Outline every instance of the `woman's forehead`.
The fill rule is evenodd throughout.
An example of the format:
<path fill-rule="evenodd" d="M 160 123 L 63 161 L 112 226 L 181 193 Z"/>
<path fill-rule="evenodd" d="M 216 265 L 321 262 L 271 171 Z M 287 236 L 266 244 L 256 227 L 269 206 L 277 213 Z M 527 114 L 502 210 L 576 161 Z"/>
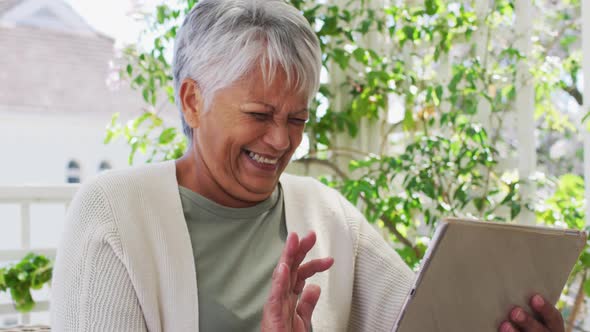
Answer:
<path fill-rule="evenodd" d="M 297 79 L 294 77 L 287 77 L 286 73 L 282 70 L 278 70 L 274 76 L 269 77 L 265 77 L 260 69 L 250 72 L 241 79 L 237 81 L 234 87 L 242 90 L 251 97 L 263 98 L 266 100 L 278 99 L 283 100 L 287 99 L 307 104 L 308 96 L 305 95 L 305 92 L 298 88 Z"/>

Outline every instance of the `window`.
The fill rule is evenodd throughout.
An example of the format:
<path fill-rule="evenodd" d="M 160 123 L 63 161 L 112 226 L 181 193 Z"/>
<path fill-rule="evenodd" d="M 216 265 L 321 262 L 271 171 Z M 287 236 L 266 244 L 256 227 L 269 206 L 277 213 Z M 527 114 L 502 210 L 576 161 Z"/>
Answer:
<path fill-rule="evenodd" d="M 107 161 L 102 160 L 99 166 L 99 172 L 101 172 L 112 169 L 112 168 L 111 164 Z"/>
<path fill-rule="evenodd" d="M 80 183 L 80 176 L 81 172 L 80 169 L 80 165 L 77 161 L 73 160 L 72 160 L 68 163 L 67 167 L 67 171 L 66 175 L 67 183 Z"/>

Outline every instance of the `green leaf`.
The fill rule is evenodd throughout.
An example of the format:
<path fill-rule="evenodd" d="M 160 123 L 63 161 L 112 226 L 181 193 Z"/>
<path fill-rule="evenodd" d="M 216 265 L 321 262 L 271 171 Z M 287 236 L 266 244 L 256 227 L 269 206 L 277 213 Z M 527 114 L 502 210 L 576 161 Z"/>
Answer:
<path fill-rule="evenodd" d="M 413 112 L 411 110 L 407 109 L 406 110 L 404 114 L 403 125 L 403 129 L 406 131 L 414 131 L 416 127 L 415 121 L 413 116 Z"/>
<path fill-rule="evenodd" d="M 173 141 L 176 136 L 177 132 L 176 133 L 176 128 L 172 127 L 164 129 L 159 137 L 158 142 L 160 145 L 164 145 L 168 144 Z"/>
<path fill-rule="evenodd" d="M 451 81 L 448 86 L 448 89 L 452 92 L 456 92 L 457 90 L 458 83 L 462 80 L 464 75 L 464 71 L 463 70 L 459 70 L 453 77 L 451 80 Z"/>
<path fill-rule="evenodd" d="M 6 283 L 5 274 L 5 270 L 4 268 L 0 268 L 0 291 L 2 291 L 6 290 L 7 285 Z"/>
<path fill-rule="evenodd" d="M 428 15 L 433 15 L 437 13 L 439 8 L 439 2 L 435 0 L 425 0 L 425 4 L 426 12 Z"/>
<path fill-rule="evenodd" d="M 440 85 L 438 85 L 435 89 L 436 96 L 440 103 L 441 100 L 442 102 L 443 94 L 443 87 Z"/>
<path fill-rule="evenodd" d="M 575 35 L 566 35 L 560 40 L 560 44 L 562 48 L 566 49 L 566 50 L 579 39 L 579 36 Z"/>
<path fill-rule="evenodd" d="M 146 88 L 145 87 L 142 91 L 142 95 L 145 102 L 148 103 L 150 102 L 150 91 Z"/>
<path fill-rule="evenodd" d="M 354 58 L 357 62 L 365 64 L 367 63 L 367 59 L 365 50 L 364 49 L 359 47 L 360 48 L 356 48 L 352 53 L 352 54 Z"/>
<path fill-rule="evenodd" d="M 152 116 L 152 113 L 148 112 L 146 112 L 144 113 L 132 121 L 132 126 L 131 126 L 134 131 L 137 131 L 140 126 L 149 118 Z"/>
<path fill-rule="evenodd" d="M 10 292 L 12 297 L 15 303 L 15 308 L 22 312 L 27 312 L 31 311 L 34 307 L 35 303 L 32 298 L 30 291 L 28 289 L 20 290 L 12 288 L 11 287 Z"/>
<path fill-rule="evenodd" d="M 584 281 L 583 288 L 585 293 L 587 297 L 590 297 L 590 280 L 588 279 Z"/>
<path fill-rule="evenodd" d="M 159 5 L 156 9 L 157 9 L 157 21 L 159 24 L 163 24 L 166 20 L 167 16 L 167 6 L 163 5 Z"/>
<path fill-rule="evenodd" d="M 362 34 L 367 34 L 369 31 L 370 27 L 373 22 L 372 20 L 368 19 L 362 21 L 359 29 L 357 30 Z"/>
<path fill-rule="evenodd" d="M 333 50 L 332 55 L 332 56 L 334 60 L 340 67 L 340 68 L 344 70 L 348 68 L 349 64 L 350 55 L 345 51 L 343 49 L 337 48 Z"/>
<path fill-rule="evenodd" d="M 521 206 L 519 203 L 512 201 L 510 205 L 510 218 L 513 220 L 517 217 L 521 210 Z"/>
<path fill-rule="evenodd" d="M 410 41 L 414 41 L 417 36 L 416 32 L 416 28 L 412 26 L 404 26 L 402 30 L 405 37 L 403 40 L 403 41 L 408 40 Z M 404 44 L 402 41 L 402 45 Z"/>
<path fill-rule="evenodd" d="M 109 132 L 108 130 L 105 136 L 105 139 L 103 140 L 103 144 L 109 144 L 113 139 L 115 135 L 113 131 L 109 130 Z"/>

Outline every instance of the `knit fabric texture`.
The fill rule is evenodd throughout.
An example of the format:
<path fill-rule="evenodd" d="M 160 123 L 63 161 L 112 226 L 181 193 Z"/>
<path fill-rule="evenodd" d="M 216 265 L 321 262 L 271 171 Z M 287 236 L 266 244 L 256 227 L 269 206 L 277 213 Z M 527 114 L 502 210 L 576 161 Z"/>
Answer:
<path fill-rule="evenodd" d="M 53 331 L 198 331 L 198 278 L 195 272 L 194 256 L 179 196 L 174 161 L 160 163 L 104 173 L 81 187 L 70 206 L 62 239 L 58 248 L 51 291 L 51 317 Z M 336 191 L 311 178 L 283 174 L 280 181 L 284 191 L 285 213 L 288 231 L 303 235 L 312 229 L 316 232 L 318 240 L 306 259 L 334 256 L 335 264 L 331 269 L 309 279 L 308 283 L 318 284 L 322 289 L 322 294 L 312 317 L 313 331 L 390 331 L 412 286 L 414 275 L 397 254 L 365 219 L 360 212 Z"/>

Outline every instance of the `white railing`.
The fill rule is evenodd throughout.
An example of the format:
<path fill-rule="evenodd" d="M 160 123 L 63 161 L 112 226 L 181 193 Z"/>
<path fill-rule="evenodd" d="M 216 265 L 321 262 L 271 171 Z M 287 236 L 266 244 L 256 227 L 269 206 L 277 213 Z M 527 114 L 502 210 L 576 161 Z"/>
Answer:
<path fill-rule="evenodd" d="M 22 259 L 25 255 L 31 251 L 31 206 L 35 204 L 44 204 L 48 203 L 59 204 L 64 204 L 66 209 L 70 202 L 79 185 L 69 184 L 71 185 L 39 186 L 0 186 L 0 204 L 5 204 L 18 205 L 20 208 L 20 247 L 12 250 L 0 250 L 0 261 L 16 261 Z M 44 255 L 53 260 L 56 254 L 56 248 L 34 248 L 35 253 Z M 11 304 L 0 304 L 0 314 L 19 314 Z M 38 301 L 32 312 L 39 312 L 48 311 L 49 307 L 49 301 Z M 21 321 L 24 325 L 30 322 L 30 314 L 22 314 Z"/>

